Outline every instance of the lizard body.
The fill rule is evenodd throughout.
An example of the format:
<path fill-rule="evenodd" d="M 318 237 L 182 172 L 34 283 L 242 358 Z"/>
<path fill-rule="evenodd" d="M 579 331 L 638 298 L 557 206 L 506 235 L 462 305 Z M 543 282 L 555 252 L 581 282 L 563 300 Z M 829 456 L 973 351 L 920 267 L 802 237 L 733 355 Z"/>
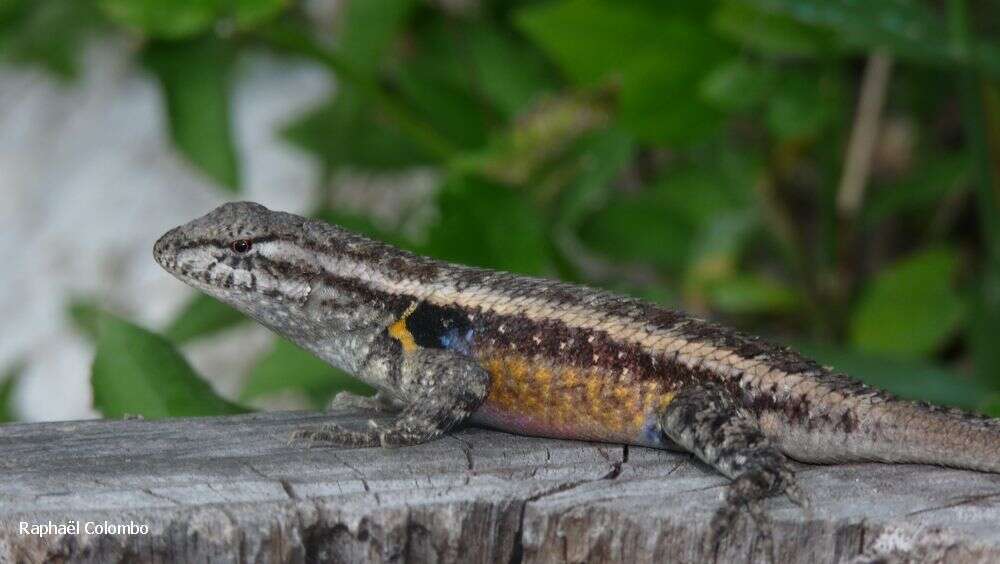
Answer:
<path fill-rule="evenodd" d="M 779 492 L 804 505 L 786 458 L 809 462 L 874 461 L 928 463 L 1000 473 L 1000 420 L 899 399 L 823 367 L 787 348 L 642 301 L 576 285 L 451 264 L 418 256 L 333 226 L 249 203 L 230 203 L 164 235 L 154 246 L 155 260 L 179 279 L 233 306 L 325 360 L 379 389 L 378 402 L 401 412 L 394 424 L 359 431 L 330 426 L 299 431 L 298 436 L 322 443 L 359 446 L 398 446 L 429 441 L 468 420 L 519 434 L 604 441 L 688 450 L 733 480 L 727 495 L 730 506 L 746 505 Z M 353 405 L 375 405 L 375 401 L 345 396 L 337 399 Z"/>

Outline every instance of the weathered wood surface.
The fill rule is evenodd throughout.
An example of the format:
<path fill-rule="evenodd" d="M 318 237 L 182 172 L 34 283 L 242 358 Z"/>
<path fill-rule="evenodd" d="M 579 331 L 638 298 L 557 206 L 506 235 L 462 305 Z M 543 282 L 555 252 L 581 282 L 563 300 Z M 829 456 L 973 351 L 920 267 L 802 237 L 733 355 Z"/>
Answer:
<path fill-rule="evenodd" d="M 364 425 L 364 413 L 328 415 L 295 412 L 163 421 L 98 421 L 0 426 L 0 561 L 5 562 L 314 562 L 603 562 L 706 561 L 702 542 L 726 481 L 688 456 L 643 448 L 527 438 L 473 428 L 424 446 L 391 450 L 304 449 L 287 441 L 293 427 L 336 419 L 345 425 Z M 780 562 L 849 562 L 859 554 L 925 561 L 1000 562 L 1000 476 L 930 467 L 860 464 L 830 467 L 800 465 L 799 478 L 815 504 L 811 517 L 781 498 L 768 502 L 773 524 L 773 556 Z M 20 524 L 105 523 L 148 525 L 148 534 L 19 534 Z M 766 555 L 756 529 L 741 521 L 718 555 L 723 560 L 762 560 Z"/>

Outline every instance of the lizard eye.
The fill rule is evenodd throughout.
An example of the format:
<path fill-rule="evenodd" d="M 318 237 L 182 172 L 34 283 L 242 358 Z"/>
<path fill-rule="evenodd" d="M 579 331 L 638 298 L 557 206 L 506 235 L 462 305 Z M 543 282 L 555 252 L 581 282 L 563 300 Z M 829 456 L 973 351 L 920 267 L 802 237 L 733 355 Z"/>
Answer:
<path fill-rule="evenodd" d="M 245 253 L 249 251 L 252 247 L 252 241 L 248 239 L 241 239 L 233 242 L 231 245 L 232 250 L 237 253 Z"/>

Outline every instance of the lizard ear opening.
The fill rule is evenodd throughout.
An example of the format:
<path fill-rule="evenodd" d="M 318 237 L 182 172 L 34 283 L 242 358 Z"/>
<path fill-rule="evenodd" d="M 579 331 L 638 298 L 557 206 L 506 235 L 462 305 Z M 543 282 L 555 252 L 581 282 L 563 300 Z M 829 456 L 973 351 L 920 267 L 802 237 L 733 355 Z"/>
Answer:
<path fill-rule="evenodd" d="M 248 252 L 252 247 L 252 241 L 249 239 L 240 239 L 232 242 L 231 247 L 234 252 L 242 254 Z"/>

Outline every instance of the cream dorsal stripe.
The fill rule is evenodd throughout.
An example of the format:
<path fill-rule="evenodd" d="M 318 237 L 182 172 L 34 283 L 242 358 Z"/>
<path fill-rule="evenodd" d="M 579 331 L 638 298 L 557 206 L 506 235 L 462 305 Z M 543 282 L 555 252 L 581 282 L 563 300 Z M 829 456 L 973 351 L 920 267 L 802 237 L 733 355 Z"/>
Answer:
<path fill-rule="evenodd" d="M 576 304 L 553 303 L 539 296 L 511 296 L 494 287 L 475 285 L 459 290 L 452 284 L 438 282 L 430 284 L 411 279 L 393 279 L 370 264 L 356 261 L 329 253 L 313 253 L 289 241 L 276 239 L 259 244 L 259 252 L 266 257 L 297 258 L 303 261 L 319 260 L 322 268 L 328 273 L 354 280 L 389 294 L 410 296 L 440 306 L 456 305 L 484 310 L 500 315 L 523 315 L 533 321 L 558 320 L 575 329 L 604 331 L 616 340 L 640 345 L 649 355 L 675 355 L 676 360 L 687 367 L 720 371 L 729 375 L 750 371 L 752 377 L 762 377 L 773 371 L 764 363 L 737 355 L 733 350 L 704 343 L 688 341 L 673 331 L 647 324 L 640 326 L 635 320 L 608 312 L 597 318 L 592 308 Z"/>

